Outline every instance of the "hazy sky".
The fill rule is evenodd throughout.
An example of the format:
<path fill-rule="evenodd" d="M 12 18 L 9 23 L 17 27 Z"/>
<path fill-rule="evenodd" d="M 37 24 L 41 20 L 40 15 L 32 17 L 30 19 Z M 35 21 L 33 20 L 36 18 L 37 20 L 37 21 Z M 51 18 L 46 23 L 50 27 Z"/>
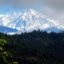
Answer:
<path fill-rule="evenodd" d="M 37 5 L 38 6 L 45 4 L 46 5 L 50 7 L 52 7 L 58 9 L 63 9 L 64 7 L 64 0 L 0 0 L 0 5 L 2 5 L 11 4 L 12 6 L 21 7 L 32 7 L 33 5 L 33 7 Z"/>
<path fill-rule="evenodd" d="M 21 9 L 19 10 L 26 9 L 33 8 L 43 14 L 53 19 L 60 21 L 64 21 L 64 0 L 0 0 L 0 13 L 3 13 L 7 11 L 16 10 Z"/>

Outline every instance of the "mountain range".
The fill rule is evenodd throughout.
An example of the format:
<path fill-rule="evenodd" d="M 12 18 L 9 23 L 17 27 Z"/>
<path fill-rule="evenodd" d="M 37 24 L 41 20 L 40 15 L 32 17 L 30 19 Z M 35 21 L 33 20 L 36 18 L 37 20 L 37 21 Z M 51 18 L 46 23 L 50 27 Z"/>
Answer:
<path fill-rule="evenodd" d="M 47 31 L 48 33 L 51 32 L 59 32 L 64 30 L 64 24 L 60 22 L 49 18 L 39 12 L 37 12 L 37 11 L 33 9 L 28 9 L 30 10 L 26 10 L 18 13 L 14 12 L 14 11 L 8 14 L 0 16 L 0 32 L 2 32 L 6 33 L 4 32 L 9 33 L 18 33 L 27 32 L 31 32 L 35 30 Z M 3 27 L 4 27 L 4 28 L 3 29 Z"/>

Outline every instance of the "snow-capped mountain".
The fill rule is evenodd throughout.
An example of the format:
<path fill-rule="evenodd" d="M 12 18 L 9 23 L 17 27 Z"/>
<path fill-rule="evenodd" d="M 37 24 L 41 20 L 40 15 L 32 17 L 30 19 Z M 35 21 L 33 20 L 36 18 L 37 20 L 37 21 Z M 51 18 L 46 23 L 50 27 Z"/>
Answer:
<path fill-rule="evenodd" d="M 18 32 L 30 32 L 34 30 L 41 30 L 46 31 L 44 30 L 52 32 L 50 31 L 53 31 L 55 32 L 55 30 L 59 31 L 64 30 L 64 24 L 60 23 L 60 22 L 49 18 L 39 12 L 36 11 L 32 9 L 28 9 L 30 10 L 26 10 L 24 11 L 19 13 L 13 12 L 10 13 L 6 15 L 0 16 L 0 25 L 3 26 L 9 27 L 9 28 L 18 30 Z"/>

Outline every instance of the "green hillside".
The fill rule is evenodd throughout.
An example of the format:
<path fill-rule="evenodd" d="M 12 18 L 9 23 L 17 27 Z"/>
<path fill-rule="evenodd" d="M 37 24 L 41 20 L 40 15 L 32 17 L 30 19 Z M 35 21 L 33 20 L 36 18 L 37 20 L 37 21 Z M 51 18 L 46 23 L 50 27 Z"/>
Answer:
<path fill-rule="evenodd" d="M 13 36 L 1 33 L 0 34 L 0 64 L 64 64 L 64 32 L 60 33 L 51 33 L 47 34 L 46 32 L 35 31 L 31 33 L 25 33 L 18 35 L 11 35 Z"/>

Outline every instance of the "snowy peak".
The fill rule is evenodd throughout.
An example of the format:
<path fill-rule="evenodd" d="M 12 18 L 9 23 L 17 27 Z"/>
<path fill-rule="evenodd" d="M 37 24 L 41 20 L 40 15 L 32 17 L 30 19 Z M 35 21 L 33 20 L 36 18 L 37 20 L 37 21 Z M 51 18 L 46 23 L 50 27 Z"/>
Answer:
<path fill-rule="evenodd" d="M 60 22 L 49 18 L 42 14 L 38 12 L 33 9 L 28 9 L 30 10 L 26 10 L 22 12 L 17 13 L 13 11 L 14 12 L 11 12 L 8 14 L 1 17 L 0 18 L 0 25 L 8 27 L 13 29 L 17 29 L 19 33 L 20 32 L 30 32 L 34 30 L 43 30 L 44 31 L 49 29 L 50 32 L 52 28 L 54 31 L 53 27 L 59 30 L 64 30 L 64 24 L 60 23 Z"/>

